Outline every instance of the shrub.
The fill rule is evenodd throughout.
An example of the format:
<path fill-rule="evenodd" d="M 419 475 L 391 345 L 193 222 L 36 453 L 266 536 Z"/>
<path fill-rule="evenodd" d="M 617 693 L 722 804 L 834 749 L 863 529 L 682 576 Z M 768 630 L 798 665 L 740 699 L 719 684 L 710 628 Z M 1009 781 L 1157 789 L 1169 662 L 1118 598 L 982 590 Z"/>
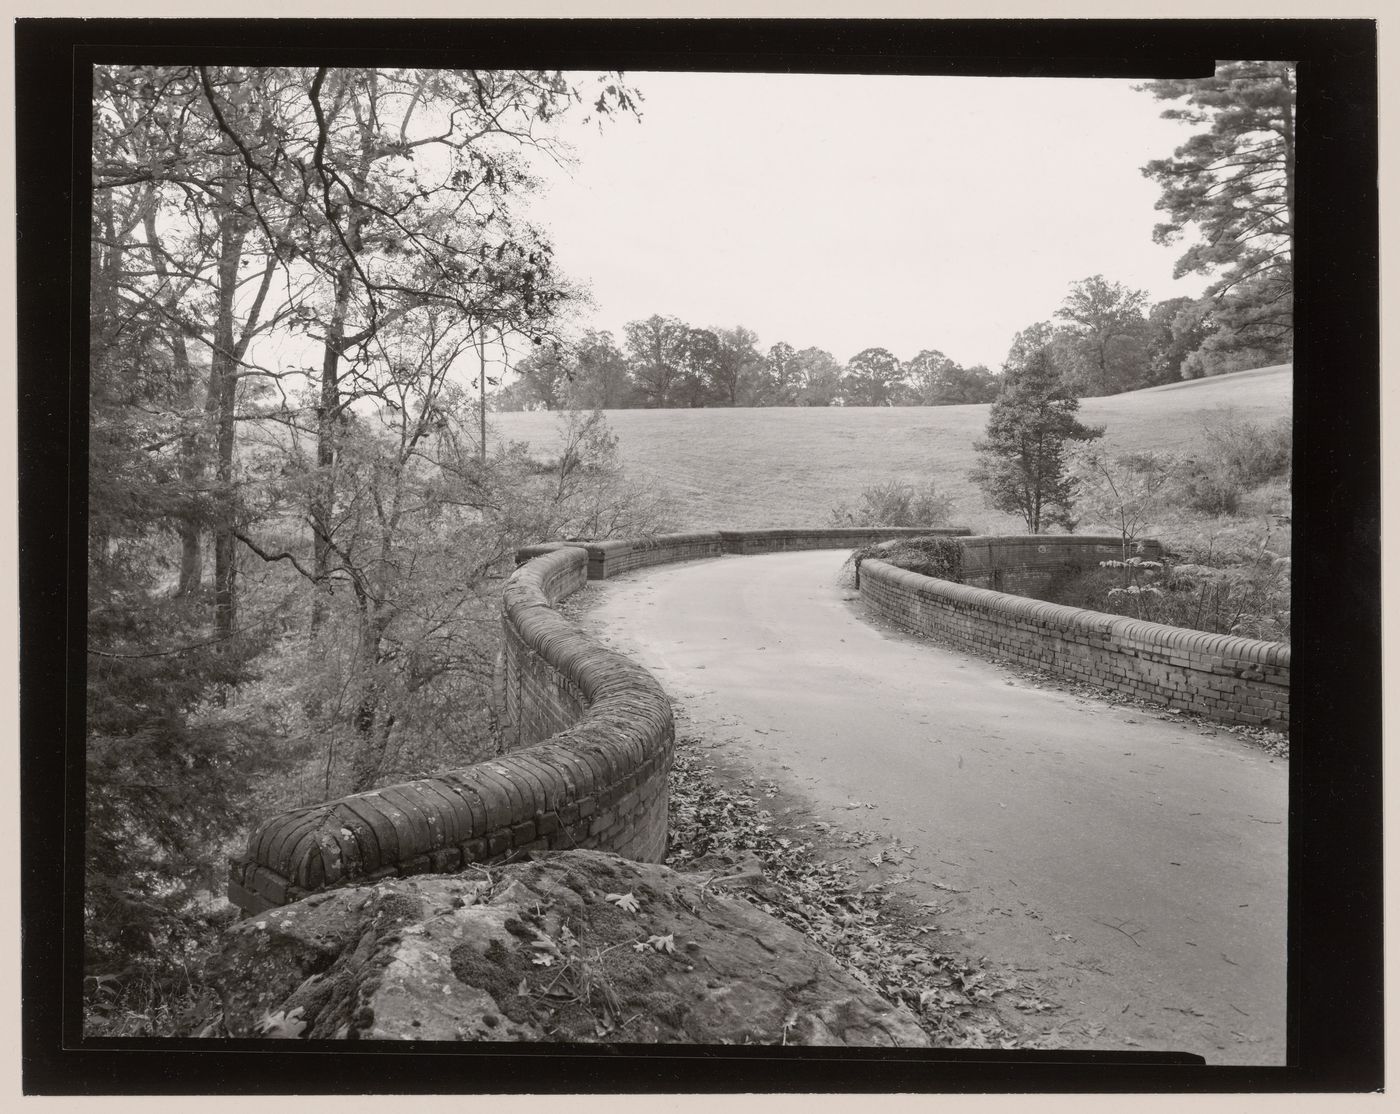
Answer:
<path fill-rule="evenodd" d="M 1291 561 L 1274 549 L 1283 544 L 1266 524 L 1261 528 L 1233 529 L 1178 542 L 1166 563 L 1132 560 L 1131 579 L 1125 585 L 1121 562 L 1104 562 L 1094 569 L 1061 571 L 1034 594 L 1047 601 L 1197 630 L 1288 643 L 1290 635 Z"/>
<path fill-rule="evenodd" d="M 1227 470 L 1231 477 L 1247 488 L 1256 487 L 1270 479 L 1288 475 L 1291 465 L 1292 436 L 1290 419 L 1282 418 L 1267 425 L 1246 421 L 1232 421 L 1205 428 L 1207 453 Z"/>
<path fill-rule="evenodd" d="M 1211 515 L 1232 515 L 1239 512 L 1244 493 L 1277 478 L 1286 478 L 1290 474 L 1292 442 L 1290 421 L 1285 417 L 1267 425 L 1241 420 L 1233 420 L 1205 427 L 1203 450 L 1182 469 L 1177 500 L 1192 510 Z"/>
<path fill-rule="evenodd" d="M 1129 554 L 1133 544 L 1157 516 L 1173 482 L 1178 465 L 1173 457 L 1147 452 L 1110 455 L 1093 442 L 1073 448 L 1069 457 L 1069 473 L 1078 488 L 1077 498 L 1081 525 L 1087 520 L 1095 525 L 1104 525 L 1120 535 L 1124 562 L 1130 559 Z"/>
<path fill-rule="evenodd" d="M 953 498 L 937 491 L 935 482 L 931 478 L 919 487 L 908 481 L 891 480 L 866 486 L 861 493 L 859 503 L 853 508 L 841 503 L 832 509 L 829 516 L 829 526 L 868 526 L 901 527 L 936 526 L 946 524 L 952 515 Z"/>
<path fill-rule="evenodd" d="M 859 588 L 859 572 L 861 563 L 868 558 L 878 559 L 915 573 L 958 583 L 962 583 L 962 544 L 957 539 L 939 536 L 895 540 L 889 543 L 874 543 L 854 550 L 842 569 L 841 582 Z"/>

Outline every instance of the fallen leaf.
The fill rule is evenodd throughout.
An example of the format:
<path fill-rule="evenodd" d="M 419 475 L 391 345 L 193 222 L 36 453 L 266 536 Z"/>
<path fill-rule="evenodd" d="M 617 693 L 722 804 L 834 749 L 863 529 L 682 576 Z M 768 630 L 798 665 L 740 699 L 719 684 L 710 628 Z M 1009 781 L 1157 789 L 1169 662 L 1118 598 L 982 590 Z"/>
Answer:
<path fill-rule="evenodd" d="M 608 893 L 604 896 L 606 900 L 613 903 L 625 911 L 632 913 L 638 912 L 640 908 L 640 903 L 630 891 L 625 894 Z"/>
<path fill-rule="evenodd" d="M 297 1007 L 289 1011 L 265 1012 L 256 1027 L 258 1034 L 265 1037 L 279 1039 L 297 1039 L 307 1027 L 307 1023 L 302 1019 L 305 1007 Z"/>

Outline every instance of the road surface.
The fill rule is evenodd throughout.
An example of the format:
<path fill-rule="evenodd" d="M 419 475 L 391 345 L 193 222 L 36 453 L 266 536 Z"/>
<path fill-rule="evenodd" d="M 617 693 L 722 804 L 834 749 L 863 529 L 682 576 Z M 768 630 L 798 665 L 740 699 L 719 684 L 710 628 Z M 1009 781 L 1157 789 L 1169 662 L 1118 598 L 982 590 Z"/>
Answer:
<path fill-rule="evenodd" d="M 1033 685 L 1000 666 L 869 623 L 855 594 L 836 585 L 844 550 L 693 561 L 639 572 L 606 583 L 584 620 L 591 630 L 650 669 L 705 739 L 726 741 L 748 770 L 804 801 L 811 816 L 894 835 L 914 850 L 904 896 L 938 904 L 939 949 L 980 957 L 1034 985 L 1055 1009 L 1046 1014 L 1070 1047 L 1172 1049 L 1200 1053 L 1211 1063 L 1276 1064 L 1284 1062 L 1287 764 L 1225 733 L 1210 735 L 1181 721 Z"/>

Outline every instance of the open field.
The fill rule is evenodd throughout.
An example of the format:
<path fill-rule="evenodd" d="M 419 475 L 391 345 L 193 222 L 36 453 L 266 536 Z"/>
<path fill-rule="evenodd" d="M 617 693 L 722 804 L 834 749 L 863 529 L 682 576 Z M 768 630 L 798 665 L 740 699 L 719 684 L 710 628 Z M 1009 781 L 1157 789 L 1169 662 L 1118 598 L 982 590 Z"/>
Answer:
<path fill-rule="evenodd" d="M 855 500 L 863 486 L 893 478 L 920 481 L 931 477 L 954 498 L 953 522 L 979 531 L 1022 530 L 1023 523 L 989 509 L 966 475 L 976 461 L 972 443 L 984 432 L 989 404 L 936 407 L 882 408 L 766 408 L 608 411 L 607 417 L 628 470 L 635 477 L 657 480 L 674 496 L 675 527 L 685 529 L 794 526 L 823 523 L 834 505 Z M 1292 365 L 1281 365 L 1206 379 L 1180 382 L 1122 395 L 1083 400 L 1081 415 L 1086 422 L 1107 425 L 1106 443 L 1113 448 L 1190 453 L 1208 423 L 1233 418 L 1267 422 L 1292 413 Z M 530 443 L 537 455 L 551 455 L 559 421 L 557 413 L 500 413 L 492 416 L 497 436 Z"/>

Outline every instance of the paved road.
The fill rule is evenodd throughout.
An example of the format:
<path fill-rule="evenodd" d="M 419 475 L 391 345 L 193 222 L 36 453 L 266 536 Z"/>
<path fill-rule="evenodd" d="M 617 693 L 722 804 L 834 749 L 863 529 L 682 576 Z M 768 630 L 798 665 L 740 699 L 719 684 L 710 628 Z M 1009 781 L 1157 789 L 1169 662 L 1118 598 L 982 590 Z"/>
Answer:
<path fill-rule="evenodd" d="M 651 669 L 706 739 L 727 740 L 750 770 L 808 803 L 812 816 L 895 835 L 916 849 L 906 896 L 943 905 L 936 917 L 944 949 L 982 957 L 1038 987 L 1057 1008 L 1044 1015 L 1071 1047 L 1135 1047 L 1194 1051 L 1219 1064 L 1284 1062 L 1287 765 L 1223 732 L 1209 737 L 1188 724 L 1035 686 L 998 666 L 868 623 L 858 600 L 835 584 L 845 552 L 815 552 L 692 562 L 639 572 L 605 584 L 586 621 L 601 636 Z"/>

